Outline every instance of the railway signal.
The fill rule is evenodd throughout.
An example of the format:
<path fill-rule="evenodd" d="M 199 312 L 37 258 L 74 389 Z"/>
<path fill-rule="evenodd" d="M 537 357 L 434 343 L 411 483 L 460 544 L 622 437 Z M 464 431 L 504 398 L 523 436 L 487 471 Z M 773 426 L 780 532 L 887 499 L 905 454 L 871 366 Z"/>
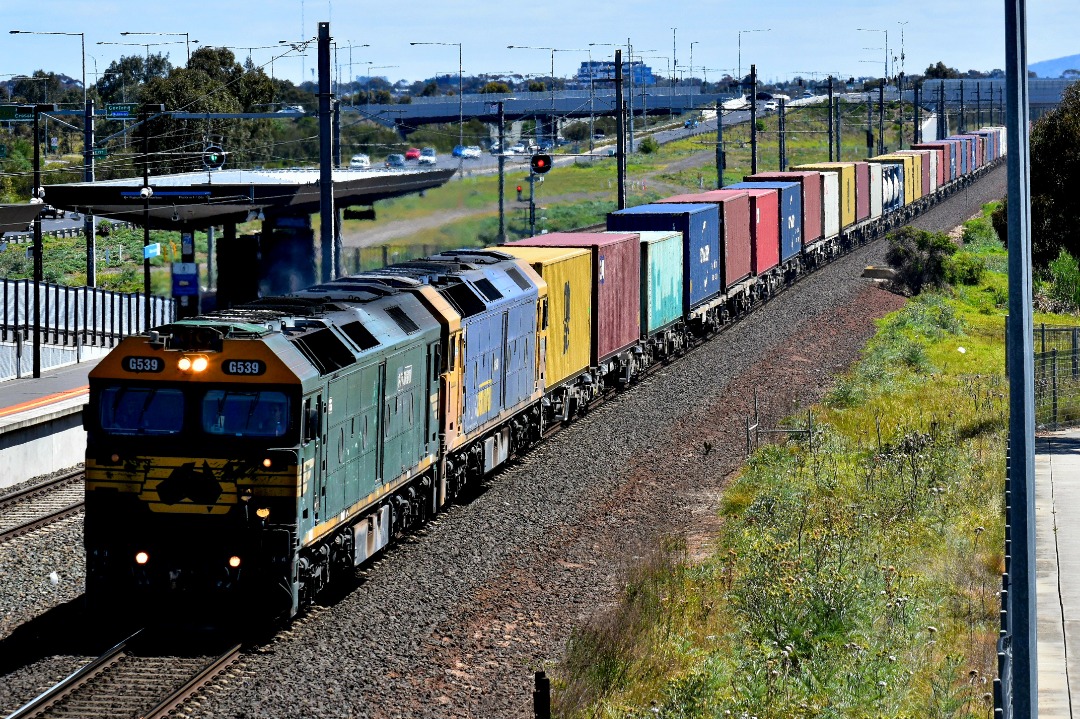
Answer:
<path fill-rule="evenodd" d="M 534 173 L 539 174 L 543 174 L 549 171 L 551 167 L 552 161 L 551 157 L 546 154 L 535 154 L 531 160 L 531 168 Z"/>
<path fill-rule="evenodd" d="M 220 146 L 212 144 L 203 149 L 203 163 L 207 170 L 217 170 L 222 168 L 225 162 L 227 155 Z"/>

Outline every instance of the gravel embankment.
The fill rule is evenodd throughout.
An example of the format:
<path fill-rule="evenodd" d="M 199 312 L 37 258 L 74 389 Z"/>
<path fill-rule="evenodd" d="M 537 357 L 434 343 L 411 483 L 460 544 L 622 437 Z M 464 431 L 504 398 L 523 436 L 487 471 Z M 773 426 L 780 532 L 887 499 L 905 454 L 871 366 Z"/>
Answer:
<path fill-rule="evenodd" d="M 838 372 L 856 360 L 877 319 L 900 306 L 903 300 L 859 278 L 863 266 L 883 263 L 884 242 L 845 257 L 803 281 L 701 349 L 667 367 L 566 430 L 499 475 L 478 498 L 447 513 L 368 569 L 360 586 L 337 603 L 319 609 L 244 661 L 242 670 L 222 684 L 194 715 L 205 717 L 531 717 L 532 671 L 558 659 L 571 629 L 617 599 L 625 567 L 650 550 L 660 536 L 674 532 L 688 537 L 691 548 L 706 552 L 720 494 L 728 476 L 739 467 L 744 455 L 744 423 L 757 390 L 763 424 L 769 426 L 820 397 Z M 32 690 L 70 671 L 71 658 L 57 653 L 0 675 L 0 710 L 10 710 L 33 695 Z M 1000 170 L 918 221 L 920 228 L 947 230 L 975 214 L 982 203 L 1004 194 L 1005 172 Z M 7 549 L 0 549 L 0 617 L 16 599 L 7 578 Z M 55 569 L 67 576 L 80 577 L 80 556 L 65 567 L 37 568 L 38 577 Z M 37 534 L 27 538 L 29 555 L 53 541 Z M 0 654 L 19 646 L 3 641 Z M 37 613 L 51 605 L 38 598 Z"/>

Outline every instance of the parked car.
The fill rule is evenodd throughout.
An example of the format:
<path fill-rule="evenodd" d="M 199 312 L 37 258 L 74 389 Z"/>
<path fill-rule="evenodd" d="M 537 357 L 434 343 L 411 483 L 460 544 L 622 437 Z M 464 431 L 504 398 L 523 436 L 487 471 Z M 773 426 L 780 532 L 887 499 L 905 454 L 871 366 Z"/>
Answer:
<path fill-rule="evenodd" d="M 524 142 L 519 141 L 513 145 L 510 149 L 512 153 L 518 154 L 522 154 L 526 152 L 526 146 Z"/>
<path fill-rule="evenodd" d="M 465 147 L 461 156 L 464 159 L 479 159 L 483 153 L 479 146 L 474 145 Z"/>
<path fill-rule="evenodd" d="M 764 105 L 764 111 L 777 111 L 779 106 L 778 102 L 775 100 L 767 100 Z"/>
<path fill-rule="evenodd" d="M 401 154 L 396 153 L 388 155 L 385 161 L 385 166 L 388 168 L 403 168 L 407 167 L 406 163 L 405 156 Z"/>
<path fill-rule="evenodd" d="M 363 169 L 370 168 L 370 157 L 366 154 L 360 153 L 352 156 L 349 163 L 349 167 L 352 169 Z"/>
<path fill-rule="evenodd" d="M 424 147 L 421 151 L 418 163 L 422 165 L 437 165 L 437 154 L 435 149 L 431 147 Z"/>
<path fill-rule="evenodd" d="M 65 218 L 66 211 L 62 209 L 58 209 L 53 206 L 46 204 L 38 217 L 44 218 L 61 219 Z"/>
<path fill-rule="evenodd" d="M 405 160 L 419 160 L 421 153 L 420 148 L 412 147 L 405 152 L 404 156 Z"/>
<path fill-rule="evenodd" d="M 304 113 L 305 111 L 304 107 L 300 105 L 289 105 L 282 108 L 275 112 L 279 114 L 284 113 L 295 114 L 300 113 Z"/>

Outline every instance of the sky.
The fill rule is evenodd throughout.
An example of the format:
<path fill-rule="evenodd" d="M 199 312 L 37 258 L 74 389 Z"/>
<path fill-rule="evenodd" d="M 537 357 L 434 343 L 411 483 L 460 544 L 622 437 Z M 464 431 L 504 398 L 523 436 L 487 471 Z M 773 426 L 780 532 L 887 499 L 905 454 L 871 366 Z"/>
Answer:
<path fill-rule="evenodd" d="M 87 83 L 119 56 L 146 52 L 145 45 L 110 45 L 97 43 L 175 43 L 150 46 L 151 52 L 166 52 L 175 65 L 185 61 L 184 38 L 177 35 L 122 36 L 120 32 L 189 33 L 192 50 L 204 45 L 233 47 L 241 61 L 249 55 L 269 73 L 292 80 L 311 79 L 316 60 L 314 43 L 304 57 L 280 42 L 315 38 L 318 22 L 329 20 L 342 79 L 368 75 L 411 80 L 458 72 L 458 42 L 464 74 L 550 74 L 553 58 L 555 75 L 568 78 L 587 58 L 612 59 L 616 45 L 630 43 L 658 75 L 674 71 L 713 78 L 756 64 L 762 80 L 804 76 L 881 76 L 886 60 L 885 41 L 898 71 L 919 72 L 939 60 L 962 71 L 1004 69 L 1004 2 L 913 0 L 902 2 L 767 0 L 734 3 L 711 0 L 622 0 L 618 3 L 557 0 L 518 5 L 488 0 L 415 0 L 409 3 L 363 0 L 187 0 L 180 2 L 117 0 L 41 0 L 33 3 L 8 0 L 0 14 L 0 29 L 85 33 Z M 80 37 L 15 35 L 3 31 L 0 35 L 0 79 L 43 69 L 81 77 Z M 1080 12 L 1076 0 L 1044 0 L 1028 4 L 1028 63 L 1080 53 Z M 508 45 L 534 46 L 542 49 L 507 49 Z M 409 46 L 412 41 L 450 44 Z"/>

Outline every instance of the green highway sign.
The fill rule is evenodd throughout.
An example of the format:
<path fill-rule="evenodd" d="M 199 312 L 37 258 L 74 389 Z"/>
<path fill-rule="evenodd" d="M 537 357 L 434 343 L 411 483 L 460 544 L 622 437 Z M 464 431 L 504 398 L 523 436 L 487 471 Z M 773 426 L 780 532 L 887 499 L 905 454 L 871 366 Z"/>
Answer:
<path fill-rule="evenodd" d="M 29 107 L 24 107 L 16 105 L 0 105 L 0 121 L 24 121 L 33 119 L 33 109 Z"/>
<path fill-rule="evenodd" d="M 93 156 L 96 158 L 104 158 L 108 156 L 108 151 L 106 147 L 93 148 Z"/>
<path fill-rule="evenodd" d="M 112 119 L 133 118 L 137 115 L 138 103 L 111 103 L 106 105 L 106 117 Z"/>

